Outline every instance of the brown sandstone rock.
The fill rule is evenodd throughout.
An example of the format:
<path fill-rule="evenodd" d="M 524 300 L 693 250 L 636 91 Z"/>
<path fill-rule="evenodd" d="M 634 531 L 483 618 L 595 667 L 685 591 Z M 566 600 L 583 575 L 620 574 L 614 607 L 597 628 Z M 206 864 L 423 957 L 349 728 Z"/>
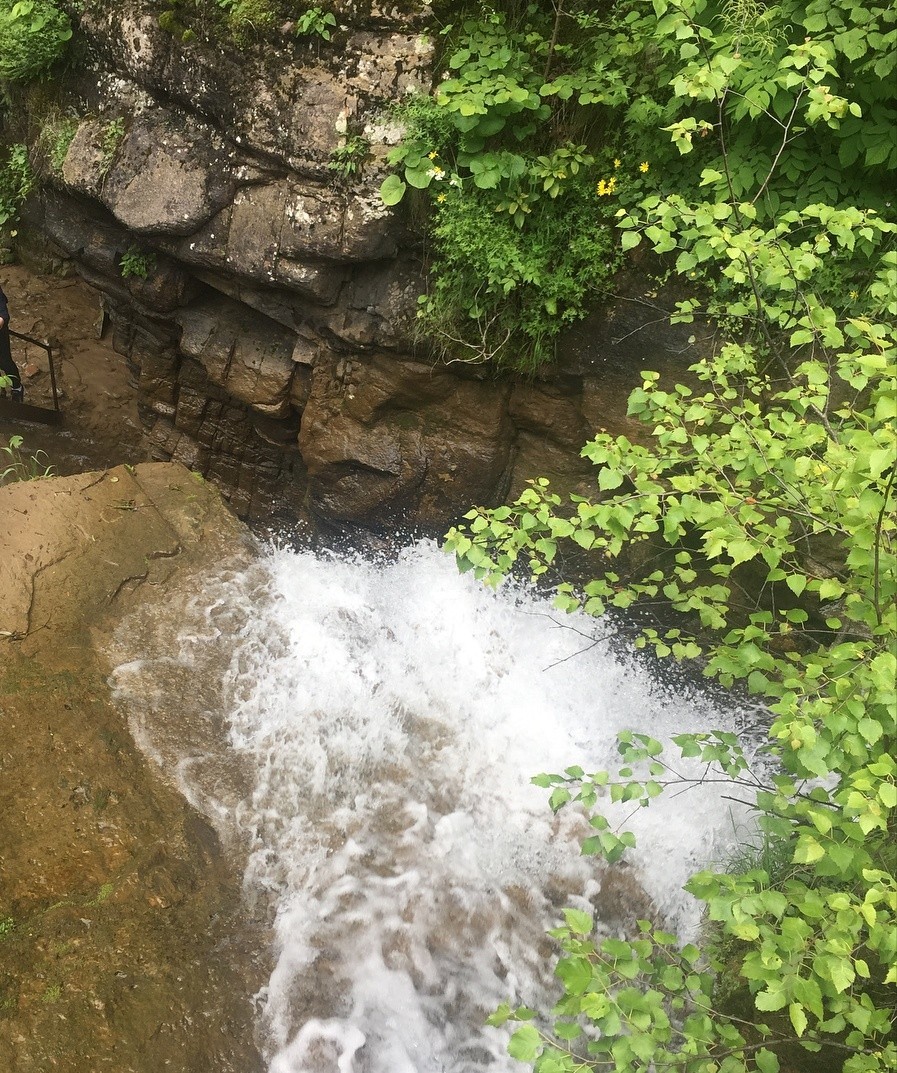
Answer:
<path fill-rule="evenodd" d="M 0 799 L 0 915 L 5 925 L 0 950 L 0 1068 L 9 1073 L 81 1073 L 108 1068 L 150 1073 L 166 1068 L 202 1073 L 252 1073 L 261 1069 L 247 997 L 258 987 L 261 970 L 253 954 L 265 940 L 241 920 L 238 868 L 225 858 L 215 832 L 153 769 L 132 743 L 125 717 L 110 701 L 107 672 L 93 645 L 145 599 L 164 600 L 199 572 L 247 561 L 249 538 L 210 486 L 176 465 L 144 465 L 0 487 L 0 526 L 5 551 L 0 563 Z"/>

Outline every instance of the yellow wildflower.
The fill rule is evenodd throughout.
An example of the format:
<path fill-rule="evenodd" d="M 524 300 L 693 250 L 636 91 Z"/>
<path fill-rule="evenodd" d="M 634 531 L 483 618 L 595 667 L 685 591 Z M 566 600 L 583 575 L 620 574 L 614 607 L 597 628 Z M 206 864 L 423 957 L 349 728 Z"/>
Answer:
<path fill-rule="evenodd" d="M 851 290 L 849 293 L 849 297 L 854 300 L 858 298 L 859 296 L 858 292 L 855 290 Z"/>
<path fill-rule="evenodd" d="M 447 194 L 441 193 L 437 195 L 436 201 L 441 203 L 447 201 Z"/>
<path fill-rule="evenodd" d="M 428 155 L 429 160 L 436 160 L 439 154 L 435 151 L 431 151 Z"/>
<path fill-rule="evenodd" d="M 649 169 L 649 163 L 646 161 L 642 161 L 639 166 L 639 170 L 643 173 L 647 173 Z"/>
<path fill-rule="evenodd" d="M 622 162 L 618 157 L 613 160 L 613 164 L 614 168 L 618 168 L 620 167 Z"/>

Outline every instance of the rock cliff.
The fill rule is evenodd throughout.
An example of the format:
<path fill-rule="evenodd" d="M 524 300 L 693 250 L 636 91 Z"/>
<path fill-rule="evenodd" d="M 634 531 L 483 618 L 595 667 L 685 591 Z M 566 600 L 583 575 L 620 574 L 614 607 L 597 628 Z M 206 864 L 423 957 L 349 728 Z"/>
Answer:
<path fill-rule="evenodd" d="M 337 3 L 333 40 L 297 36 L 289 23 L 239 47 L 211 30 L 187 41 L 164 27 L 164 6 L 144 0 L 71 9 L 85 56 L 52 103 L 33 93 L 28 102 L 32 128 L 54 112 L 78 115 L 77 132 L 29 210 L 28 220 L 103 296 L 117 347 L 131 362 L 152 457 L 178 460 L 218 482 L 240 517 L 304 516 L 335 525 L 443 527 L 473 502 L 494 503 L 540 472 L 572 485 L 586 473 L 577 453 L 588 433 L 625 411 L 625 394 L 642 362 L 634 362 L 622 378 L 607 375 L 646 345 L 628 338 L 651 317 L 634 304 L 615 317 L 598 315 L 564 346 L 564 359 L 550 382 L 501 382 L 468 365 L 437 366 L 412 338 L 416 303 L 424 284 L 422 252 L 404 212 L 385 208 L 377 195 L 388 151 L 400 135 L 391 110 L 393 103 L 430 85 L 434 60 L 433 20 L 427 8 Z M 340 166 L 340 150 L 358 146 L 365 159 L 359 174 Z"/>

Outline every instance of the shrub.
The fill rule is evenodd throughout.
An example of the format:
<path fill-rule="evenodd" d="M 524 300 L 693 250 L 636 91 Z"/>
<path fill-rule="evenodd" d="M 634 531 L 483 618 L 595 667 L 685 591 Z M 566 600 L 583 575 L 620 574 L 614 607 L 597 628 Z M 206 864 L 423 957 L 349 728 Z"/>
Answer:
<path fill-rule="evenodd" d="M 11 146 L 6 162 L 0 168 L 0 227 L 17 219 L 19 208 L 34 186 L 35 178 L 29 160 L 27 148 L 23 143 Z"/>
<path fill-rule="evenodd" d="M 471 511 L 446 541 L 461 566 L 492 583 L 521 568 L 541 582 L 585 553 L 589 567 L 558 585 L 557 606 L 598 616 L 611 608 L 641 610 L 638 646 L 661 658 L 700 660 L 704 673 L 762 696 L 773 718 L 763 766 L 752 766 L 732 734 L 674 735 L 673 748 L 631 731 L 620 736 L 621 768 L 588 774 L 578 767 L 536 777 L 555 811 L 576 802 L 586 810 L 593 831 L 582 851 L 618 861 L 635 842 L 600 810 L 600 799 L 646 806 L 669 786 L 688 787 L 678 758 L 693 758 L 752 802 L 765 853 L 695 874 L 686 888 L 705 904 L 709 925 L 700 945 L 684 945 L 646 921 L 635 938 L 599 940 L 588 915 L 569 910 L 558 929 L 560 999 L 550 1014 L 502 1007 L 492 1022 L 525 1021 L 511 1038 L 509 1052 L 542 1072 L 773 1073 L 821 1061 L 849 1073 L 897 1069 L 897 545 L 897 228 L 885 174 L 895 146 L 884 119 L 894 108 L 880 80 L 894 69 L 897 18 L 892 7 L 845 0 L 759 6 L 743 0 L 710 6 L 702 0 L 655 0 L 651 6 L 621 4 L 631 42 L 643 53 L 622 135 L 654 190 L 621 190 L 617 215 L 622 249 L 648 246 L 696 289 L 671 312 L 672 321 L 710 320 L 716 331 L 688 382 L 668 385 L 648 370 L 629 399 L 629 415 L 644 425 L 637 439 L 600 433 L 582 449 L 595 468 L 594 494 L 561 497 L 539 478 L 512 505 Z M 622 68 L 611 61 L 554 80 L 569 100 L 620 90 Z M 656 552 L 638 573 L 626 553 L 647 540 Z M 649 623 L 656 603 L 680 619 L 674 627 Z M 670 144 L 650 150 L 651 124 L 662 126 Z M 857 186 L 855 161 L 864 159 L 863 184 Z"/>
<path fill-rule="evenodd" d="M 68 17 L 50 0 L 0 0 L 0 80 L 11 82 L 26 82 L 46 73 L 61 56 L 73 32 Z"/>

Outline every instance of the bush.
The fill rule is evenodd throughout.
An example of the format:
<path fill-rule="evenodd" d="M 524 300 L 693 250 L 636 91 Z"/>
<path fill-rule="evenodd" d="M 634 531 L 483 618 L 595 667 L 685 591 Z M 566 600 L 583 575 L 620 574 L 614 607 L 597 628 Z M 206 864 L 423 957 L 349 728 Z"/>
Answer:
<path fill-rule="evenodd" d="M 72 34 L 69 18 L 50 0 L 0 0 L 0 80 L 11 82 L 26 82 L 46 73 L 61 56 Z"/>
<path fill-rule="evenodd" d="M 880 81 L 894 70 L 897 16 L 892 6 L 813 0 L 764 7 L 742 0 L 711 6 L 700 0 L 617 6 L 644 56 L 620 136 L 655 187 L 637 196 L 622 188 L 617 216 L 622 250 L 646 245 L 696 290 L 670 313 L 673 321 L 709 320 L 717 330 L 687 383 L 665 384 L 649 370 L 630 397 L 628 413 L 644 425 L 637 439 L 600 433 L 582 451 L 595 467 L 595 492 L 562 498 L 539 478 L 512 505 L 471 511 L 447 539 L 461 567 L 494 584 L 521 568 L 542 583 L 563 564 L 589 558 L 585 578 L 567 576 L 558 587 L 557 606 L 594 615 L 631 607 L 645 624 L 659 602 L 677 626 L 644 626 L 636 643 L 659 657 L 695 660 L 726 687 L 740 684 L 763 699 L 773 718 L 762 767 L 751 766 L 734 736 L 712 732 L 674 736 L 675 749 L 752 799 L 764 854 L 693 875 L 686 888 L 705 904 L 708 926 L 700 946 L 685 945 L 645 921 L 635 938 L 599 940 L 588 915 L 569 910 L 558 929 L 560 999 L 550 1014 L 502 1007 L 491 1023 L 521 1020 L 508 1051 L 543 1073 L 652 1069 L 658 1073 L 766 1073 L 825 1064 L 849 1073 L 897 1070 L 897 517 L 897 228 L 885 174 L 893 153 L 893 100 Z M 601 798 L 645 807 L 669 786 L 688 787 L 675 750 L 645 735 L 620 735 L 621 768 L 588 774 L 578 767 L 536 777 L 554 810 L 579 803 L 594 829 L 582 851 L 618 861 L 635 842 L 599 811 Z M 605 64 L 571 72 L 554 89 L 578 100 L 619 91 L 621 71 L 608 38 Z M 638 574 L 626 552 L 647 540 L 655 552 Z M 661 123 L 669 144 L 649 149 Z M 863 183 L 856 185 L 856 160 L 864 159 Z"/>
<path fill-rule="evenodd" d="M 29 160 L 27 148 L 24 144 L 12 145 L 5 163 L 0 168 L 0 227 L 17 219 L 19 208 L 34 186 L 35 178 Z"/>

